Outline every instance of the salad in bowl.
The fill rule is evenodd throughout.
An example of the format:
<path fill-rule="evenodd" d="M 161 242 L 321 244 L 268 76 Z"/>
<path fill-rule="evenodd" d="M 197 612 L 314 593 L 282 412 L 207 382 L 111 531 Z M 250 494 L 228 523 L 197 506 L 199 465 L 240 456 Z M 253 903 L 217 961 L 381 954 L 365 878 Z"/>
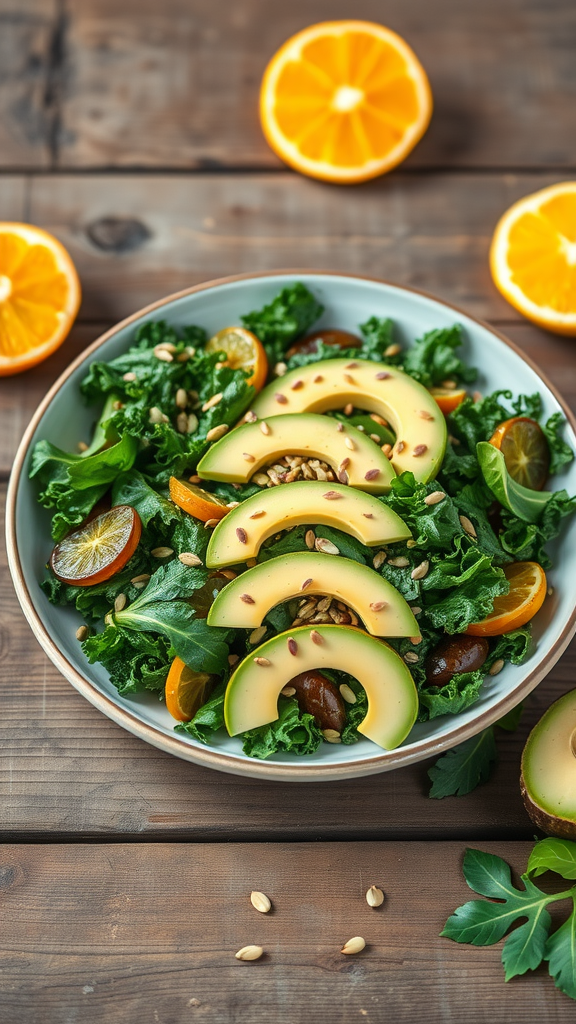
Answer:
<path fill-rule="evenodd" d="M 208 331 L 202 323 L 179 327 L 153 315 L 140 324 L 123 350 L 85 366 L 79 386 L 96 424 L 67 451 L 43 436 L 32 448 L 28 468 L 39 502 L 50 514 L 53 546 L 40 587 L 53 605 L 73 608 L 82 618 L 75 640 L 89 663 L 101 666 L 123 701 L 164 702 L 178 736 L 215 750 L 231 743 L 249 759 L 316 758 L 334 747 L 365 743 L 381 753 L 409 742 L 416 723 L 469 714 L 489 682 L 510 664 L 519 666 L 534 648 L 530 623 L 549 597 L 550 544 L 576 508 L 576 499 L 553 480 L 573 459 L 561 411 L 545 412 L 541 393 L 516 394 L 512 386 L 484 394 L 474 391 L 477 369 L 462 355 L 467 331 L 455 320 L 407 339 L 392 318 L 368 308 L 357 326 L 328 323 L 311 282 L 291 280 L 262 306 Z"/>

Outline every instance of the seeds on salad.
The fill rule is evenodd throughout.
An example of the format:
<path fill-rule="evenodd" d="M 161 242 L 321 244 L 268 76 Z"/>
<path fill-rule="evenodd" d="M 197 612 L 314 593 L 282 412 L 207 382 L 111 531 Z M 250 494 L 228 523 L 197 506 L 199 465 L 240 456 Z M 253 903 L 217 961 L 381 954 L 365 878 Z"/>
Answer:
<path fill-rule="evenodd" d="M 381 550 L 374 555 L 373 561 L 373 567 L 376 569 L 380 568 L 386 561 L 387 555 L 385 551 Z"/>
<path fill-rule="evenodd" d="M 422 641 L 422 636 L 415 636 L 409 638 L 411 643 L 415 646 L 419 645 Z"/>
<path fill-rule="evenodd" d="M 253 597 L 247 593 L 243 593 L 245 594 L 240 595 L 240 600 L 245 603 L 250 605 L 254 605 L 255 601 Z"/>
<path fill-rule="evenodd" d="M 268 424 L 267 422 L 263 421 L 260 424 L 260 429 L 263 434 L 267 436 L 271 434 L 271 429 Z"/>
<path fill-rule="evenodd" d="M 260 518 L 266 514 L 266 510 L 257 510 L 248 517 L 251 519 L 256 519 Z"/>
<path fill-rule="evenodd" d="M 313 383 L 319 383 L 323 381 L 324 377 L 320 374 L 316 374 L 313 379 Z"/>
<path fill-rule="evenodd" d="M 285 404 L 289 403 L 287 398 L 284 394 L 280 393 L 275 393 L 275 399 L 278 404 Z"/>
<path fill-rule="evenodd" d="M 247 544 L 247 534 L 245 530 L 241 527 L 237 527 L 235 532 L 238 539 L 240 543 Z"/>
<path fill-rule="evenodd" d="M 156 558 L 160 559 L 169 557 L 174 553 L 173 549 L 167 546 L 160 546 L 151 550 L 151 555 Z"/>
<path fill-rule="evenodd" d="M 414 580 L 418 580 L 424 578 L 427 574 L 429 570 L 429 560 L 425 560 L 414 568 L 411 573 L 411 578 Z"/>
<path fill-rule="evenodd" d="M 419 662 L 419 657 L 416 653 L 411 651 L 407 651 L 403 657 L 404 661 L 409 664 L 415 664 Z"/>
<path fill-rule="evenodd" d="M 336 429 L 339 432 L 343 432 L 345 428 L 344 429 L 344 425 L 340 420 L 337 424 Z"/>
<path fill-rule="evenodd" d="M 422 608 L 418 606 L 411 606 L 411 609 L 415 617 L 416 616 L 422 613 Z"/>
<path fill-rule="evenodd" d="M 296 641 L 292 638 L 288 638 L 287 644 L 288 650 L 291 655 L 296 656 L 298 652 L 298 645 Z"/>
<path fill-rule="evenodd" d="M 135 373 L 130 371 L 124 374 L 122 379 L 126 382 L 132 382 L 136 381 L 137 378 Z"/>
<path fill-rule="evenodd" d="M 401 454 L 404 450 L 406 446 L 404 441 L 398 441 L 396 445 L 396 453 Z"/>
<path fill-rule="evenodd" d="M 369 435 L 372 440 L 376 443 L 380 444 L 380 436 L 377 434 L 373 433 Z"/>
<path fill-rule="evenodd" d="M 256 945 L 248 945 L 243 947 L 235 954 L 235 958 L 244 961 L 251 961 L 259 959 L 263 954 L 263 948 Z"/>
<path fill-rule="evenodd" d="M 328 491 L 323 494 L 322 498 L 329 500 L 334 500 L 342 498 L 342 494 L 336 491 L 332 490 L 333 491 Z"/>
<path fill-rule="evenodd" d="M 178 408 L 182 409 L 186 409 L 188 402 L 188 396 L 186 390 L 183 388 L 178 388 L 176 394 L 175 398 L 175 402 Z"/>
<path fill-rule="evenodd" d="M 388 564 L 392 566 L 401 568 L 406 567 L 410 564 L 408 559 L 404 556 L 399 556 L 388 559 Z"/>
<path fill-rule="evenodd" d="M 365 948 L 366 944 L 365 940 L 361 936 L 356 936 L 347 941 L 341 949 L 341 953 L 348 954 L 355 954 L 361 951 Z"/>
<path fill-rule="evenodd" d="M 173 354 L 165 348 L 160 348 L 158 345 L 154 350 L 154 355 L 158 360 L 170 363 L 173 362 L 174 358 Z"/>
<path fill-rule="evenodd" d="M 393 446 L 388 443 L 386 443 L 381 446 L 381 449 L 385 455 L 386 455 L 389 459 L 392 453 L 392 447 Z"/>
<path fill-rule="evenodd" d="M 391 378 L 391 374 L 389 372 L 385 371 L 380 371 L 375 375 L 375 379 L 380 380 L 386 380 Z"/>
<path fill-rule="evenodd" d="M 489 676 L 494 676 L 500 673 L 504 667 L 504 659 L 497 659 L 492 665 L 489 671 Z"/>
<path fill-rule="evenodd" d="M 373 519 L 374 517 L 373 513 L 364 513 L 366 512 L 362 513 L 363 517 L 370 519 Z"/>
<path fill-rule="evenodd" d="M 347 435 L 344 442 L 346 446 L 349 450 L 354 450 L 356 449 L 356 445 L 354 441 L 348 436 Z"/>
<path fill-rule="evenodd" d="M 268 913 L 271 909 L 271 901 L 264 893 L 257 891 L 252 891 L 250 895 L 250 900 L 254 908 L 261 913 Z"/>
<path fill-rule="evenodd" d="M 253 410 L 249 410 L 246 414 L 245 417 L 245 421 L 248 422 L 255 422 L 259 419 L 257 415 Z"/>
<path fill-rule="evenodd" d="M 149 420 L 150 424 L 157 424 L 163 422 L 168 422 L 168 417 L 166 417 L 158 407 L 151 407 L 149 411 Z"/>
<path fill-rule="evenodd" d="M 222 393 L 218 393 L 214 395 L 202 405 L 202 411 L 205 412 L 218 405 L 222 399 L 223 395 Z"/>
<path fill-rule="evenodd" d="M 427 410 L 420 410 L 419 412 L 419 416 L 423 419 L 428 421 L 432 421 L 435 419 L 434 418 L 431 413 Z"/>
<path fill-rule="evenodd" d="M 229 569 L 220 569 L 219 574 L 230 580 L 237 578 L 237 574 L 233 570 Z"/>
<path fill-rule="evenodd" d="M 322 636 L 317 630 L 311 630 L 310 637 L 313 643 L 317 645 L 321 645 L 325 642 Z"/>
<path fill-rule="evenodd" d="M 464 515 L 460 515 L 459 518 L 460 523 L 463 529 L 468 535 L 474 539 L 478 538 L 477 537 L 477 533 L 475 528 L 471 521 L 468 517 Z"/>
<path fill-rule="evenodd" d="M 428 446 L 425 444 L 419 444 L 414 447 L 413 453 L 414 457 L 418 457 L 424 454 L 428 450 Z"/>
<path fill-rule="evenodd" d="M 258 665 L 262 667 L 267 667 L 271 665 L 271 664 L 270 660 L 264 657 L 256 657 L 255 659 L 254 657 L 254 662 Z"/>
<path fill-rule="evenodd" d="M 254 646 L 260 643 L 266 633 L 267 629 L 266 625 L 262 625 L 257 627 L 251 632 L 249 636 L 248 641 L 250 645 Z"/>
<path fill-rule="evenodd" d="M 143 573 L 132 578 L 130 581 L 132 585 L 137 586 L 146 584 L 151 578 L 150 574 L 146 573 Z"/>
<path fill-rule="evenodd" d="M 243 459 L 248 462 L 251 463 L 255 462 L 255 458 L 252 454 L 244 452 L 243 455 Z"/>
<path fill-rule="evenodd" d="M 297 390 L 301 389 L 304 385 L 304 381 L 302 379 L 298 379 L 292 383 L 291 386 L 291 390 Z"/>
<path fill-rule="evenodd" d="M 179 561 L 184 565 L 189 567 L 193 567 L 202 565 L 202 561 L 196 553 L 190 552 L 184 552 L 178 555 Z"/>
<path fill-rule="evenodd" d="M 115 598 L 114 605 L 114 611 L 118 613 L 122 611 L 126 605 L 127 601 L 127 597 L 125 593 L 121 593 Z"/>
<path fill-rule="evenodd" d="M 334 555 L 339 555 L 340 551 L 338 547 L 326 538 L 317 537 L 315 541 L 315 547 L 317 551 Z"/>
<path fill-rule="evenodd" d="M 228 663 L 230 667 L 233 667 L 239 660 L 239 655 L 235 654 L 232 654 L 228 655 Z"/>
<path fill-rule="evenodd" d="M 401 344 L 395 343 L 390 345 L 385 349 L 383 353 L 385 357 L 392 357 L 400 354 L 401 350 Z"/>
<path fill-rule="evenodd" d="M 194 413 L 190 413 L 187 417 L 187 433 L 192 434 L 197 430 L 199 422 L 197 417 Z"/>
<path fill-rule="evenodd" d="M 384 902 L 384 892 L 378 887 L 373 885 L 366 891 L 366 900 L 369 906 L 375 908 L 381 906 Z"/>
<path fill-rule="evenodd" d="M 232 509 L 240 506 L 241 503 L 237 501 L 234 501 L 226 503 L 226 507 L 230 509 Z"/>
<path fill-rule="evenodd" d="M 228 432 L 229 428 L 227 424 L 223 423 L 210 429 L 206 435 L 206 439 L 211 442 L 214 442 L 218 440 L 222 437 Z"/>
<path fill-rule="evenodd" d="M 277 376 L 282 376 L 286 374 L 287 370 L 287 365 L 285 362 L 281 361 L 275 365 L 274 370 L 274 374 Z"/>
<path fill-rule="evenodd" d="M 388 423 L 383 417 L 378 414 L 374 413 L 370 413 L 370 419 L 374 422 L 384 427 L 388 427 Z"/>
<path fill-rule="evenodd" d="M 365 480 L 370 481 L 376 479 L 380 474 L 380 470 L 377 468 L 373 468 L 365 473 Z"/>
<path fill-rule="evenodd" d="M 321 730 L 324 738 L 328 743 L 337 744 L 341 743 L 341 734 L 336 730 L 329 728 Z"/>
<path fill-rule="evenodd" d="M 427 495 L 424 499 L 424 503 L 429 506 L 434 505 L 444 500 L 446 496 L 445 492 L 438 490 Z"/>
<path fill-rule="evenodd" d="M 256 484 L 261 487 L 266 487 L 269 483 L 269 479 L 266 474 L 262 473 L 256 473 L 252 478 L 252 482 Z"/>
<path fill-rule="evenodd" d="M 378 601 L 376 602 L 371 602 L 369 606 L 372 611 L 377 612 L 381 611 L 388 606 L 388 602 L 384 601 Z"/>
<path fill-rule="evenodd" d="M 310 529 L 306 532 L 305 537 L 305 542 L 308 549 L 313 550 L 315 546 L 315 540 L 316 540 L 314 531 Z"/>
<path fill-rule="evenodd" d="M 352 415 L 353 411 L 354 411 L 354 407 L 352 403 L 347 403 L 345 406 L 343 411 L 345 415 L 349 416 Z"/>
<path fill-rule="evenodd" d="M 316 610 L 316 603 L 313 599 L 312 601 L 308 601 L 299 609 L 298 616 L 301 620 L 305 620 L 313 615 Z"/>
<path fill-rule="evenodd" d="M 312 584 L 313 580 L 312 578 L 307 579 L 302 582 L 300 589 L 302 591 L 306 589 Z"/>
<path fill-rule="evenodd" d="M 354 704 L 358 701 L 356 695 L 349 685 L 344 683 L 339 686 L 339 690 L 342 697 L 345 702 L 350 704 Z"/>
<path fill-rule="evenodd" d="M 176 418 L 176 422 L 177 430 L 181 433 L 188 433 L 188 418 L 186 412 L 180 412 Z"/>
<path fill-rule="evenodd" d="M 406 541 L 406 545 L 408 549 L 411 549 L 417 546 L 417 541 L 416 541 L 412 538 L 411 538 Z"/>
<path fill-rule="evenodd" d="M 287 685 L 280 691 L 283 696 L 287 697 L 291 697 L 296 694 L 296 690 L 294 686 Z"/>
<path fill-rule="evenodd" d="M 207 528 L 211 529 L 216 527 L 220 521 L 220 519 L 213 518 L 209 518 L 211 519 L 206 520 L 204 524 L 206 528 Z"/>
<path fill-rule="evenodd" d="M 85 641 L 89 635 L 89 631 L 87 625 L 81 625 L 77 630 L 75 635 L 77 640 L 81 642 Z"/>

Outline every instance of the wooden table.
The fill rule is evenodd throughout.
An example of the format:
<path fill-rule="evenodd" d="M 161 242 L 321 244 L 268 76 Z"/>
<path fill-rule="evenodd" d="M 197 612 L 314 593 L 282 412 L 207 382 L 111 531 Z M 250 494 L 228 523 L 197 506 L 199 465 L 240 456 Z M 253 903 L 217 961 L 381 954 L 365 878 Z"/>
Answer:
<path fill-rule="evenodd" d="M 0 584 L 2 791 L 0 1019 L 7 1024 L 178 1023 L 252 1024 L 371 1021 L 490 1024 L 574 1021 L 575 1005 L 559 993 L 543 969 L 504 986 L 499 946 L 479 950 L 437 937 L 447 915 L 470 895 L 461 875 L 462 852 L 470 844 L 499 853 L 523 871 L 534 831 L 521 805 L 518 784 L 520 752 L 528 731 L 545 707 L 574 684 L 575 648 L 569 650 L 529 700 L 519 732 L 499 737 L 500 763 L 491 781 L 464 799 L 429 800 L 426 763 L 370 779 L 312 786 L 265 784 L 197 768 L 145 745 L 99 714 L 62 679 L 36 644 L 18 608 L 4 563 Z M 576 175 L 576 8 L 571 0 L 355 0 L 353 15 L 385 22 L 411 42 L 430 75 L 436 111 L 427 136 L 400 170 L 374 183 L 349 189 L 330 187 L 289 173 L 266 147 L 257 122 L 257 90 L 266 59 L 288 35 L 314 21 L 351 16 L 345 0 L 295 0 L 283 5 L 254 0 L 0 0 L 0 219 L 32 221 L 55 233 L 69 249 L 81 275 L 84 298 L 78 322 L 60 352 L 28 374 L 0 381 L 0 469 L 3 495 L 17 443 L 38 401 L 71 358 L 112 323 L 160 296 L 219 275 L 270 268 L 317 267 L 364 273 L 423 288 L 497 325 L 543 367 L 567 398 L 576 403 L 574 342 L 545 334 L 517 316 L 491 284 L 487 262 L 488 241 L 500 212 L 524 193 Z M 247 901 L 253 887 L 272 895 L 275 913 L 258 916 Z M 267 950 L 259 963 L 238 963 L 232 955 L 241 945 L 257 942 Z M 342 957 L 337 950 L 353 934 L 363 934 L 369 945 L 362 957 Z M 375 881 L 388 895 L 382 912 L 368 909 L 362 894 Z"/>

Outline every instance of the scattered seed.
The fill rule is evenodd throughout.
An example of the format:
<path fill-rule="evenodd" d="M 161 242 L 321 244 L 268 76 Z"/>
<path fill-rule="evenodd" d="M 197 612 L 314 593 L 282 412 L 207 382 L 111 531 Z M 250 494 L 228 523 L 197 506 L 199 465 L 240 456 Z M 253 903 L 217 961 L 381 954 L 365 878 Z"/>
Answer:
<path fill-rule="evenodd" d="M 314 600 L 308 600 L 299 610 L 299 619 L 305 620 L 311 617 L 315 613 L 316 609 L 316 604 Z"/>
<path fill-rule="evenodd" d="M 370 519 L 373 519 L 374 517 L 373 513 L 362 513 L 363 517 Z"/>
<path fill-rule="evenodd" d="M 395 567 L 405 567 L 410 564 L 408 559 L 404 556 L 397 556 L 388 560 L 388 564 Z"/>
<path fill-rule="evenodd" d="M 493 664 L 489 670 L 489 675 L 494 676 L 500 673 L 503 668 L 505 663 L 504 659 L 497 659 Z"/>
<path fill-rule="evenodd" d="M 392 447 L 389 443 L 385 443 L 385 444 L 381 446 L 381 449 L 385 455 L 386 455 L 389 459 L 392 453 Z"/>
<path fill-rule="evenodd" d="M 415 447 L 413 453 L 414 457 L 418 457 L 424 454 L 428 450 L 428 446 L 425 444 L 420 444 Z"/>
<path fill-rule="evenodd" d="M 322 636 L 317 630 L 311 630 L 310 637 L 313 643 L 317 645 L 321 645 L 325 642 Z"/>
<path fill-rule="evenodd" d="M 381 611 L 388 606 L 388 602 L 384 601 L 378 601 L 376 602 L 372 602 L 369 606 L 372 611 L 377 612 Z"/>
<path fill-rule="evenodd" d="M 136 381 L 137 378 L 135 373 L 130 371 L 123 375 L 123 380 L 126 382 L 131 382 Z"/>
<path fill-rule="evenodd" d="M 405 662 L 411 664 L 415 664 L 419 662 L 419 658 L 417 654 L 411 651 L 407 651 L 403 657 Z"/>
<path fill-rule="evenodd" d="M 239 950 L 235 955 L 236 959 L 244 961 L 251 961 L 259 959 L 263 953 L 263 948 L 256 945 L 247 945 Z"/>
<path fill-rule="evenodd" d="M 213 442 L 217 441 L 221 438 L 228 432 L 229 428 L 227 424 L 221 424 L 214 427 L 209 430 L 206 436 L 206 440 Z"/>
<path fill-rule="evenodd" d="M 157 347 L 154 350 L 154 354 L 158 360 L 170 363 L 174 360 L 173 354 L 166 349 Z"/>
<path fill-rule="evenodd" d="M 208 520 L 204 524 L 206 528 L 214 528 L 219 524 L 220 520 L 216 518 L 212 518 Z"/>
<path fill-rule="evenodd" d="M 228 662 L 231 667 L 235 665 L 239 660 L 239 656 L 236 654 L 232 654 L 228 655 Z"/>
<path fill-rule="evenodd" d="M 243 459 L 248 462 L 251 463 L 255 462 L 255 458 L 252 454 L 244 452 L 243 455 Z"/>
<path fill-rule="evenodd" d="M 373 567 L 376 569 L 380 568 L 387 558 L 386 551 L 381 550 L 376 553 L 373 559 Z"/>
<path fill-rule="evenodd" d="M 344 430 L 344 424 L 340 421 L 339 421 L 336 428 L 338 432 L 343 432 Z"/>
<path fill-rule="evenodd" d="M 235 532 L 238 539 L 241 543 L 246 544 L 247 542 L 247 534 L 245 530 L 241 527 L 237 527 Z"/>
<path fill-rule="evenodd" d="M 378 380 L 384 380 L 389 379 L 392 375 L 388 372 L 384 371 L 380 371 L 374 376 Z"/>
<path fill-rule="evenodd" d="M 197 554 L 190 552 L 182 552 L 178 557 L 179 561 L 185 566 L 192 567 L 202 565 L 202 561 Z"/>
<path fill-rule="evenodd" d="M 260 424 L 260 429 L 263 434 L 267 436 L 271 434 L 271 429 L 268 424 L 264 421 L 263 420 Z"/>
<path fill-rule="evenodd" d="M 255 422 L 259 419 L 257 415 L 253 410 L 249 410 L 246 414 L 245 417 L 245 421 L 248 422 Z"/>
<path fill-rule="evenodd" d="M 429 560 L 425 560 L 414 568 L 411 573 L 411 578 L 414 580 L 418 580 L 424 578 L 427 574 L 429 570 Z"/>
<path fill-rule="evenodd" d="M 339 464 L 338 468 L 339 472 L 342 472 L 346 470 L 350 463 L 350 458 L 348 457 L 344 457 Z"/>
<path fill-rule="evenodd" d="M 404 442 L 403 441 L 399 441 L 396 445 L 396 450 L 397 454 L 401 454 L 404 450 L 406 446 Z"/>
<path fill-rule="evenodd" d="M 301 379 L 297 380 L 291 384 L 291 390 L 297 390 L 301 389 L 304 385 L 304 381 Z"/>
<path fill-rule="evenodd" d="M 383 353 L 385 357 L 391 357 L 400 354 L 401 350 L 401 344 L 395 343 L 390 345 L 385 349 Z"/>
<path fill-rule="evenodd" d="M 320 537 L 315 539 L 315 547 L 317 551 L 333 555 L 339 555 L 340 553 L 339 548 L 328 539 Z"/>
<path fill-rule="evenodd" d="M 324 612 L 328 610 L 333 600 L 333 596 L 327 596 L 318 601 L 317 607 L 319 612 Z"/>
<path fill-rule="evenodd" d="M 247 593 L 243 593 L 245 594 L 240 595 L 240 600 L 245 603 L 250 605 L 254 605 L 255 601 L 252 597 L 252 596 Z"/>
<path fill-rule="evenodd" d="M 417 541 L 415 541 L 415 540 L 411 538 L 406 541 L 406 545 L 408 549 L 411 549 L 417 546 Z"/>
<path fill-rule="evenodd" d="M 186 390 L 183 388 L 178 388 L 175 398 L 176 405 L 181 409 L 186 409 L 188 402 L 188 396 Z"/>
<path fill-rule="evenodd" d="M 165 419 L 164 415 L 161 410 L 157 407 L 151 407 L 149 411 L 149 422 L 152 424 L 157 424 L 164 421 Z"/>
<path fill-rule="evenodd" d="M 150 578 L 150 574 L 144 573 L 134 577 L 130 580 L 131 584 L 136 586 L 144 584 L 148 582 Z"/>
<path fill-rule="evenodd" d="M 303 591 L 309 587 L 312 584 L 313 580 L 312 578 L 307 578 L 309 579 L 304 580 L 302 584 L 301 585 L 300 590 Z"/>
<path fill-rule="evenodd" d="M 328 500 L 334 500 L 339 499 L 344 496 L 339 492 L 333 490 L 324 493 L 322 497 Z"/>
<path fill-rule="evenodd" d="M 434 505 L 444 500 L 446 496 L 445 492 L 437 490 L 427 495 L 424 499 L 424 503 L 429 506 Z"/>
<path fill-rule="evenodd" d="M 230 509 L 232 509 L 238 507 L 241 503 L 237 501 L 234 501 L 226 503 L 226 507 Z"/>
<path fill-rule="evenodd" d="M 365 480 L 370 481 L 376 479 L 380 474 L 380 470 L 376 468 L 370 470 L 365 473 Z"/>
<path fill-rule="evenodd" d="M 287 642 L 288 650 L 291 655 L 296 656 L 298 651 L 298 644 L 293 638 L 289 638 Z"/>
<path fill-rule="evenodd" d="M 274 372 L 276 376 L 284 376 L 287 371 L 287 364 L 281 361 L 276 364 L 274 368 Z"/>
<path fill-rule="evenodd" d="M 340 685 L 339 690 L 342 697 L 345 702 L 350 704 L 354 704 L 357 702 L 357 698 L 354 692 L 348 684 L 344 683 Z"/>
<path fill-rule="evenodd" d="M 456 389 L 456 381 L 450 379 L 446 379 L 441 382 L 441 386 L 445 389 L 452 390 Z"/>
<path fill-rule="evenodd" d="M 547 589 L 547 592 L 548 596 L 552 596 L 554 592 L 554 590 L 553 586 L 549 586 Z"/>
<path fill-rule="evenodd" d="M 370 413 L 370 419 L 376 423 L 382 426 L 387 427 L 389 423 L 379 415 L 374 413 Z"/>
<path fill-rule="evenodd" d="M 355 954 L 361 951 L 365 948 L 366 944 L 365 940 L 361 936 L 356 936 L 347 941 L 341 949 L 341 953 L 348 954 Z"/>
<path fill-rule="evenodd" d="M 176 422 L 177 430 L 181 433 L 188 433 L 188 417 L 185 412 L 181 412 L 177 415 Z"/>
<path fill-rule="evenodd" d="M 354 411 L 354 407 L 352 403 L 347 403 L 344 408 L 344 414 L 348 416 L 352 415 L 353 411 Z"/>
<path fill-rule="evenodd" d="M 380 436 L 377 434 L 374 433 L 369 435 L 370 437 L 374 442 L 379 444 L 380 440 Z"/>
<path fill-rule="evenodd" d="M 474 539 L 478 538 L 477 537 L 477 533 L 475 528 L 471 521 L 468 517 L 464 515 L 460 515 L 459 518 L 460 523 L 463 529 L 468 535 Z"/>
<path fill-rule="evenodd" d="M 194 433 L 197 430 L 199 421 L 197 416 L 193 413 L 189 413 L 187 419 L 187 433 L 190 434 Z"/>
<path fill-rule="evenodd" d="M 411 606 L 411 609 L 414 615 L 415 616 L 419 615 L 422 611 L 422 608 L 418 606 Z"/>
<path fill-rule="evenodd" d="M 271 665 L 271 664 L 270 660 L 264 657 L 257 657 L 253 659 L 255 663 L 262 667 L 267 667 Z"/>
<path fill-rule="evenodd" d="M 233 571 L 229 569 L 219 569 L 219 573 L 229 580 L 234 580 L 238 575 Z"/>
<path fill-rule="evenodd" d="M 170 556 L 174 553 L 173 549 L 167 546 L 160 546 L 151 550 L 151 555 L 156 558 L 166 558 Z"/>
<path fill-rule="evenodd" d="M 366 892 L 366 901 L 370 907 L 378 907 L 382 905 L 384 901 L 384 894 L 382 890 L 376 886 L 372 885 Z"/>
<path fill-rule="evenodd" d="M 319 383 L 323 381 L 325 379 L 324 378 L 321 374 L 317 374 L 313 379 L 314 384 L 315 383 Z"/>
<path fill-rule="evenodd" d="M 329 728 L 322 730 L 324 738 L 328 743 L 337 744 L 341 743 L 341 734 L 336 730 Z"/>
<path fill-rule="evenodd" d="M 86 640 L 89 634 L 88 626 L 82 624 L 77 630 L 75 635 L 78 641 L 82 642 Z"/>
<path fill-rule="evenodd" d="M 425 420 L 429 421 L 433 421 L 434 417 L 429 411 L 425 410 L 420 410 L 419 412 L 419 416 Z"/>
<path fill-rule="evenodd" d="M 87 451 L 89 446 L 85 442 L 81 441 L 80 441 L 77 446 L 79 451 L 83 452 Z"/>
<path fill-rule="evenodd" d="M 271 909 L 271 901 L 264 893 L 257 891 L 252 891 L 250 895 L 250 900 L 254 908 L 261 913 L 268 913 Z"/>
<path fill-rule="evenodd" d="M 315 546 L 315 542 L 316 538 L 313 530 L 308 530 L 305 535 L 305 542 L 308 549 L 313 550 Z"/>
<path fill-rule="evenodd" d="M 116 598 L 114 602 L 114 611 L 118 613 L 122 611 L 126 605 L 127 601 L 126 594 L 120 593 Z"/>
<path fill-rule="evenodd" d="M 344 373 L 343 377 L 345 382 L 349 384 L 354 385 L 355 383 L 354 379 L 350 374 L 346 373 Z"/>
<path fill-rule="evenodd" d="M 281 694 L 286 697 L 293 697 L 296 693 L 296 689 L 291 686 L 286 686 L 281 690 Z"/>
<path fill-rule="evenodd" d="M 345 443 L 346 447 L 350 450 L 354 450 L 356 449 L 356 445 L 354 441 L 349 437 L 345 437 Z"/>
<path fill-rule="evenodd" d="M 202 405 L 202 411 L 205 412 L 219 404 L 222 399 L 223 395 L 222 393 L 218 393 L 214 395 Z"/>
<path fill-rule="evenodd" d="M 262 473 L 258 473 L 254 475 L 252 479 L 254 483 L 261 487 L 266 487 L 269 483 L 269 479 L 266 474 Z"/>
<path fill-rule="evenodd" d="M 289 403 L 287 398 L 284 394 L 280 393 L 275 393 L 275 399 L 278 404 L 285 404 Z"/>

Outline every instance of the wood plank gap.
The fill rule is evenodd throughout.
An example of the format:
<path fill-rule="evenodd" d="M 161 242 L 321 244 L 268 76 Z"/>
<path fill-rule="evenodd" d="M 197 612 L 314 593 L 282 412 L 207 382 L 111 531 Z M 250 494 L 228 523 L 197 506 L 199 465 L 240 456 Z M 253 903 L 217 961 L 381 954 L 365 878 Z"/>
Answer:
<path fill-rule="evenodd" d="M 286 165 L 268 166 L 263 164 L 239 165 L 229 165 L 206 159 L 188 167 L 182 167 L 158 164 L 152 165 L 90 165 L 79 167 L 71 165 L 56 165 L 40 170 L 32 166 L 0 167 L 0 176 L 32 175 L 36 177 L 83 176 L 111 176 L 124 177 L 133 173 L 146 177 L 161 175 L 180 177 L 203 175 L 233 175 L 244 176 L 252 174 L 259 174 L 272 177 L 281 174 L 298 178 L 303 177 Z M 483 175 L 490 177 L 511 174 L 520 176 L 539 174 L 576 174 L 576 164 L 557 165 L 551 164 L 489 166 L 479 165 L 462 166 L 432 163 L 424 167 L 401 165 L 392 174 L 392 178 L 399 173 L 416 177 L 439 174 L 457 176 Z M 57 129 L 53 127 L 53 132 L 57 135 Z M 57 148 L 57 140 L 52 143 Z"/>

